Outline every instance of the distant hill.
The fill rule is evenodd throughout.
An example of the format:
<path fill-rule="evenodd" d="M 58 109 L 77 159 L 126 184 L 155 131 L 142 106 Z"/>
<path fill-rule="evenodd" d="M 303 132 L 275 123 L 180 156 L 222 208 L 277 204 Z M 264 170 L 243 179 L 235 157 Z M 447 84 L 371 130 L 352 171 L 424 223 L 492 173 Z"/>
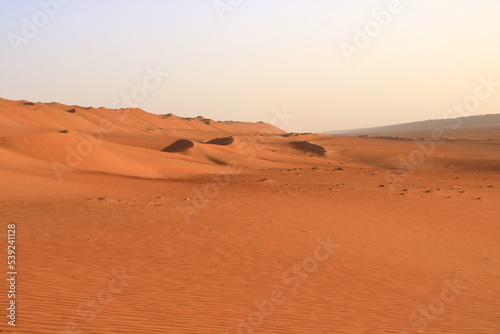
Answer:
<path fill-rule="evenodd" d="M 356 136 L 363 135 L 408 136 L 427 136 L 437 129 L 442 130 L 447 135 L 461 137 L 464 135 L 472 134 L 475 136 L 482 135 L 491 135 L 498 138 L 500 135 L 500 114 L 489 114 L 487 115 L 482 115 L 456 118 L 452 119 L 438 119 L 415 122 L 400 124 L 378 127 L 326 132 L 327 134 L 346 135 Z"/>

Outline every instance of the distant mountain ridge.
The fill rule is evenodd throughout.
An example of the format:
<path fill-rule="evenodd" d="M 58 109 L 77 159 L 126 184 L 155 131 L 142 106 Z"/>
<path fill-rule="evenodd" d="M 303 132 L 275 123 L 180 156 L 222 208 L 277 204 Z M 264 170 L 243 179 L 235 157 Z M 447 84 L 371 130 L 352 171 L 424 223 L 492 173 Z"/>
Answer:
<path fill-rule="evenodd" d="M 486 115 L 480 115 L 447 119 L 435 119 L 377 127 L 369 128 L 364 128 L 348 130 L 332 131 L 325 132 L 326 134 L 347 135 L 413 135 L 429 133 L 437 129 L 450 133 L 489 131 L 500 131 L 500 114 L 488 114 Z"/>

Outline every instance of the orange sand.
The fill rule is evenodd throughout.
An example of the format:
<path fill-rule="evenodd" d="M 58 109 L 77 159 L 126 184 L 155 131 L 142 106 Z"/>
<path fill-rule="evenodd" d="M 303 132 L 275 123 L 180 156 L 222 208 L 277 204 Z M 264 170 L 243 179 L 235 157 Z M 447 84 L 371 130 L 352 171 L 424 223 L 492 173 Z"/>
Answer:
<path fill-rule="evenodd" d="M 16 328 L 8 328 L 5 318 L 0 324 L 0 332 L 35 334 L 56 333 L 129 334 L 164 333 L 465 333 L 500 334 L 500 137 L 481 138 L 480 130 L 459 140 L 439 141 L 427 153 L 412 141 L 317 135 L 285 135 L 283 131 L 264 123 L 232 123 L 154 115 L 138 109 L 117 111 L 73 106 L 0 100 L 0 193 L 3 236 L 10 221 L 18 224 L 18 315 Z M 2 310 L 6 308 L 6 284 L 0 288 Z M 173 153 L 164 150 L 182 138 Z M 404 160 L 411 171 L 397 169 Z"/>

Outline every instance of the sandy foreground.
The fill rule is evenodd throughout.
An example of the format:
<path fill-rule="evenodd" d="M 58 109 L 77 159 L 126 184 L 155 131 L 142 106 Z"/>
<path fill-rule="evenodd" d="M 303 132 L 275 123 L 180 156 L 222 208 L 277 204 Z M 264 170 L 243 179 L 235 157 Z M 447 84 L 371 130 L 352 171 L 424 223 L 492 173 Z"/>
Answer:
<path fill-rule="evenodd" d="M 268 124 L 216 122 L 202 118 L 184 119 L 172 115 L 158 116 L 135 109 L 126 112 L 71 106 L 0 100 L 0 156 L 1 272 L 7 273 L 6 224 L 17 224 L 17 262 L 16 327 L 7 325 L 7 283 L 2 284 L 0 293 L 3 312 L 0 333 L 52 334 L 157 333 L 474 333 L 500 334 L 500 137 L 466 134 L 454 140 L 409 141 L 306 134 L 292 136 Z"/>

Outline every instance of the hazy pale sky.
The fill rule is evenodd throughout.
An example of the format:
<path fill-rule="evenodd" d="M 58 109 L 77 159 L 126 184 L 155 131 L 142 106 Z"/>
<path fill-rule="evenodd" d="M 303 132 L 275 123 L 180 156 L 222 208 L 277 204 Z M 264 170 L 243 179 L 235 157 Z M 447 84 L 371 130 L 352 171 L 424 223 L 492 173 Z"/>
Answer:
<path fill-rule="evenodd" d="M 133 103 L 152 113 L 172 113 L 182 116 L 203 116 L 217 120 L 270 121 L 276 118 L 274 110 L 284 108 L 295 117 L 284 128 L 289 131 L 314 132 L 376 126 L 445 117 L 447 109 L 474 94 L 480 77 L 500 79 L 500 0 L 406 0 L 396 1 L 332 0 L 134 0 L 0 0 L 0 98 L 109 107 Z M 500 113 L 500 86 L 469 114 Z"/>

